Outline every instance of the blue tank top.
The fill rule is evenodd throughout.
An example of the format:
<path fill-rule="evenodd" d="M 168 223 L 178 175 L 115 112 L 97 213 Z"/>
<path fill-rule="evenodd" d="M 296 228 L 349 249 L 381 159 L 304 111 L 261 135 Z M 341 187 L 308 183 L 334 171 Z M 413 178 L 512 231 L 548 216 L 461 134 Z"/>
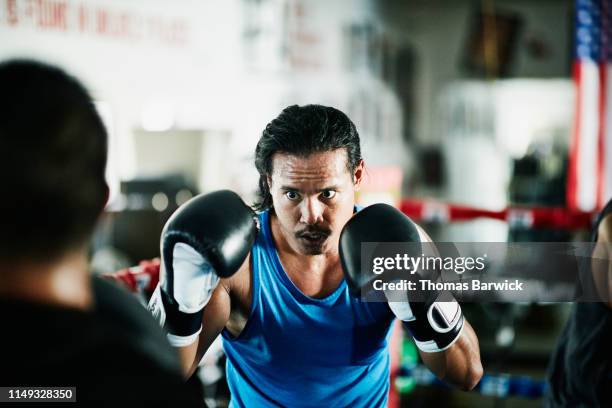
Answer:
<path fill-rule="evenodd" d="M 385 302 L 364 302 L 350 295 L 344 279 L 334 292 L 324 298 L 318 299 L 304 295 L 291 281 L 281 265 L 272 237 L 269 211 L 259 214 L 261 230 L 251 252 L 252 272 L 252 306 L 246 325 L 238 337 L 234 337 L 225 329 L 222 334 L 227 361 L 226 373 L 231 396 L 230 407 L 267 407 L 271 406 L 294 407 L 330 406 L 337 407 L 386 407 L 389 384 L 389 361 L 388 342 L 393 315 Z"/>

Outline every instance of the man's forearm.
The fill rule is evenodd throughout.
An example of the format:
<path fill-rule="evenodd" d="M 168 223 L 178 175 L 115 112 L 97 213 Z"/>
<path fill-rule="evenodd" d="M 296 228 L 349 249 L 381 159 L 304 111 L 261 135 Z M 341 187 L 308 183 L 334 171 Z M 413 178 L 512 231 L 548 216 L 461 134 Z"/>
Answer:
<path fill-rule="evenodd" d="M 421 358 L 424 362 L 441 380 L 465 390 L 471 390 L 477 385 L 482 376 L 483 370 L 480 358 L 479 345 L 478 340 L 470 324 L 466 319 L 461 335 L 452 346 L 442 352 L 428 353 L 420 351 Z"/>
<path fill-rule="evenodd" d="M 181 347 L 176 347 L 177 353 L 179 357 L 180 362 L 183 375 L 187 380 L 192 374 L 197 366 L 196 362 L 197 358 L 199 340 L 187 346 Z"/>

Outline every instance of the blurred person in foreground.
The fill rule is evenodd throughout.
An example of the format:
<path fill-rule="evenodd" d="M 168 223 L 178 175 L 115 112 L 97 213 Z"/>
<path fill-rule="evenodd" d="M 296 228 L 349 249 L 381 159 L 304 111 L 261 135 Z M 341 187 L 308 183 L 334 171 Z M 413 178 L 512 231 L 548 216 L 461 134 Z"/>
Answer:
<path fill-rule="evenodd" d="M 27 60 L 12 60 L 0 64 L 0 150 L 3 156 L 0 167 L 2 230 L 0 237 L 0 320 L 3 328 L 1 353 L 0 387 L 77 387 L 73 395 L 78 403 L 84 405 L 109 406 L 121 403 L 151 406 L 202 406 L 182 384 L 177 357 L 148 312 L 129 294 L 110 283 L 91 277 L 88 263 L 88 241 L 109 196 L 105 175 L 107 153 L 107 133 L 88 93 L 78 81 L 58 68 Z"/>
<path fill-rule="evenodd" d="M 582 293 L 586 294 L 585 299 L 577 301 L 572 307 L 570 316 L 561 334 L 552 356 L 549 368 L 549 391 L 544 404 L 548 407 L 612 407 L 612 199 L 597 216 L 592 232 L 593 252 L 585 268 L 581 269 L 581 279 Z"/>

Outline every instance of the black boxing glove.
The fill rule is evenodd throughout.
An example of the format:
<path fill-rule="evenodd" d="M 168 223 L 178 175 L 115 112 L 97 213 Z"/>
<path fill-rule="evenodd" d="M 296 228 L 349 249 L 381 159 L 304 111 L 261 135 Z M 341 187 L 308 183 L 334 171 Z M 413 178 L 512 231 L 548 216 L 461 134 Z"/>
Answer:
<path fill-rule="evenodd" d="M 414 222 L 394 207 L 384 204 L 377 204 L 368 207 L 357 213 L 347 222 L 341 233 L 339 251 L 345 278 L 352 293 L 356 295 L 363 294 L 373 290 L 373 282 L 378 279 L 392 281 L 393 277 L 375 274 L 371 269 L 362 270 L 361 255 L 361 242 L 417 243 L 414 255 L 420 256 L 422 244 L 432 245 L 430 239 Z M 410 331 L 419 349 L 426 352 L 438 352 L 450 347 L 459 336 L 463 327 L 464 320 L 459 303 L 450 292 L 434 291 L 404 291 L 401 296 L 405 301 L 399 301 L 396 293 L 391 300 L 389 293 L 384 292 L 390 308 L 396 317 L 404 322 L 404 326 Z M 416 280 L 436 278 L 428 271 L 418 270 L 412 278 Z"/>
<path fill-rule="evenodd" d="M 149 309 L 168 333 L 168 339 L 173 346 L 182 347 L 193 343 L 201 331 L 203 310 L 221 278 L 229 277 L 238 270 L 248 255 L 255 240 L 258 229 L 256 215 L 241 199 L 236 193 L 226 190 L 222 190 L 208 194 L 194 197 L 182 206 L 173 214 L 164 227 L 161 238 L 161 259 L 160 282 L 149 303 Z"/>

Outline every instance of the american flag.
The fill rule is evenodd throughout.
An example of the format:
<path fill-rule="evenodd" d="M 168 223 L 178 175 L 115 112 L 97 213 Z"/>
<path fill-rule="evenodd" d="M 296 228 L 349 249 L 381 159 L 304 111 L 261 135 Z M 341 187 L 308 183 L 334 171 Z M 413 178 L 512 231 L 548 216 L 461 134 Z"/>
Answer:
<path fill-rule="evenodd" d="M 570 154 L 567 195 L 569 207 L 574 210 L 591 211 L 599 209 L 612 197 L 612 26 L 612 0 L 575 0 L 575 26 L 573 78 L 576 85 L 576 112 Z"/>

